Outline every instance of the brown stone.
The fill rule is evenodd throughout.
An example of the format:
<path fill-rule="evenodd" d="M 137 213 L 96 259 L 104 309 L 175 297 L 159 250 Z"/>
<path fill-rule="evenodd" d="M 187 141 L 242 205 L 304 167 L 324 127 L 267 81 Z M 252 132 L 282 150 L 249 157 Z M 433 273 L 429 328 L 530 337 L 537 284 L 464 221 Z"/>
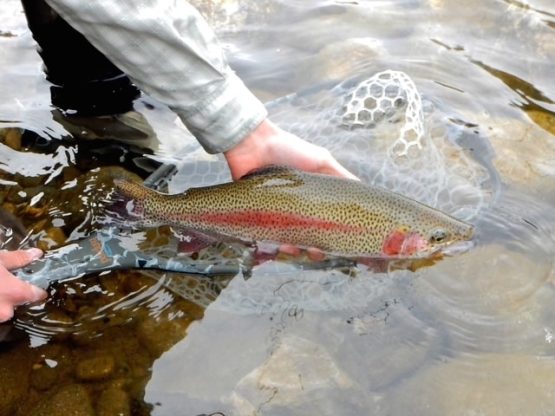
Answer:
<path fill-rule="evenodd" d="M 138 332 L 138 336 L 141 342 L 147 350 L 151 353 L 153 357 L 158 357 L 163 353 L 168 350 L 179 341 L 185 337 L 187 329 L 193 319 L 189 317 L 184 317 L 177 319 L 169 319 L 167 313 L 165 313 L 157 318 L 147 318 L 141 321 L 137 328 Z"/>
<path fill-rule="evenodd" d="M 82 360 L 77 364 L 76 371 L 76 375 L 79 380 L 86 381 L 95 381 L 110 378 L 114 373 L 116 366 L 114 357 L 110 355 L 101 355 Z"/>
<path fill-rule="evenodd" d="M 103 391 L 100 395 L 97 404 L 97 416 L 127 416 L 131 415 L 130 399 L 128 393 L 118 388 L 112 387 Z"/>
<path fill-rule="evenodd" d="M 46 232 L 47 238 L 51 240 L 51 243 L 55 246 L 59 246 L 63 245 L 66 240 L 66 237 L 62 229 L 57 227 L 50 227 Z"/>
<path fill-rule="evenodd" d="M 45 365 L 36 364 L 33 368 L 30 381 L 32 387 L 38 390 L 47 390 L 51 388 L 58 380 L 58 374 L 55 368 L 50 368 L 49 366 Z"/>
<path fill-rule="evenodd" d="M 0 357 L 0 415 L 12 415 L 19 404 L 25 397 L 27 393 L 29 385 L 29 375 L 31 371 L 32 362 L 26 355 L 24 350 L 18 348 L 14 348 L 8 351 L 3 351 Z"/>
<path fill-rule="evenodd" d="M 14 150 L 19 151 L 20 151 L 22 147 L 22 143 L 21 138 L 22 138 L 22 134 L 20 129 L 12 128 L 8 128 L 5 134 L 5 136 L 4 143 L 8 146 Z"/>
<path fill-rule="evenodd" d="M 555 407 L 555 361 L 550 357 L 541 357 L 516 354 L 485 354 L 456 358 L 449 362 L 435 365 L 413 377 L 392 393 L 392 408 L 389 414 L 409 414 L 435 416 L 482 415 L 494 416 L 549 415 Z"/>
<path fill-rule="evenodd" d="M 90 396 L 87 390 L 83 385 L 77 384 L 71 384 L 61 387 L 53 396 L 45 398 L 30 412 L 30 416 L 93 416 L 95 415 Z"/>

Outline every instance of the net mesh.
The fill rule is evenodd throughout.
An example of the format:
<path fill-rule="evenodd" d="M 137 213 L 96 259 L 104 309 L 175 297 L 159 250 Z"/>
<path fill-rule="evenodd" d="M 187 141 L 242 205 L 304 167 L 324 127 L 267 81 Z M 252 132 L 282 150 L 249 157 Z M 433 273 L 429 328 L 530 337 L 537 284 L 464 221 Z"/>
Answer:
<path fill-rule="evenodd" d="M 488 167 L 459 144 L 463 129 L 454 124 L 431 103 L 423 100 L 412 80 L 405 73 L 388 70 L 366 78 L 361 77 L 348 80 L 338 84 L 316 87 L 275 100 L 267 105 L 271 119 L 283 128 L 331 151 L 336 158 L 363 181 L 395 191 L 449 213 L 463 220 L 472 220 L 490 200 L 494 193 L 495 181 Z M 218 296 L 218 307 L 245 313 L 279 309 L 292 302 L 300 307 L 317 310 L 329 310 L 343 307 L 361 294 L 360 301 L 363 305 L 370 294 L 381 287 L 374 277 L 351 279 L 339 272 L 290 270 L 281 263 L 276 271 L 271 264 L 258 267 L 251 280 L 235 279 Z M 183 158 L 185 162 L 169 182 L 169 192 L 180 192 L 192 186 L 203 186 L 229 180 L 229 173 L 224 161 L 215 157 L 200 156 L 189 149 Z M 214 298 L 212 289 L 206 293 L 207 298 Z M 183 292 L 181 287 L 172 287 L 176 293 Z"/>
<path fill-rule="evenodd" d="M 490 174 L 487 168 L 471 158 L 456 142 L 458 131 L 449 131 L 444 117 L 429 104 L 427 109 L 414 83 L 405 73 L 388 70 L 361 81 L 351 80 L 340 84 L 328 91 L 306 95 L 294 94 L 271 104 L 272 117 L 281 127 L 330 150 L 335 157 L 365 182 L 390 189 L 452 214 L 464 220 L 472 219 L 492 195 Z"/>
<path fill-rule="evenodd" d="M 336 85 L 319 86 L 275 100 L 267 104 L 271 119 L 283 128 L 329 150 L 345 166 L 366 183 L 384 187 L 449 213 L 463 220 L 472 220 L 482 207 L 488 203 L 493 194 L 492 178 L 490 170 L 459 145 L 458 141 L 463 132 L 429 102 L 423 101 L 414 83 L 409 76 L 402 72 L 388 70 L 366 78 L 360 77 L 348 80 Z M 207 185 L 230 180 L 226 164 L 221 158 L 206 156 L 200 157 L 198 152 L 187 149 L 183 158 L 185 162 L 170 183 L 170 192 L 179 192 L 190 187 Z"/>

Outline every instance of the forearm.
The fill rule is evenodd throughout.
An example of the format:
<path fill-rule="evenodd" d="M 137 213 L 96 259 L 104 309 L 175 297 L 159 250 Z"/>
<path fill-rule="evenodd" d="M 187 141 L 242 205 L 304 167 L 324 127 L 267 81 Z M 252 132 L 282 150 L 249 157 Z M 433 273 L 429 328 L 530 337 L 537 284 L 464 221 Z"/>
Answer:
<path fill-rule="evenodd" d="M 126 1 L 98 0 L 87 2 L 80 0 L 47 0 L 49 4 L 132 79 L 143 91 L 166 104 L 176 112 L 205 148 L 210 153 L 228 151 L 256 127 L 266 116 L 266 110 L 262 104 L 244 85 L 229 67 L 211 29 L 194 8 L 185 1 L 155 0 Z"/>

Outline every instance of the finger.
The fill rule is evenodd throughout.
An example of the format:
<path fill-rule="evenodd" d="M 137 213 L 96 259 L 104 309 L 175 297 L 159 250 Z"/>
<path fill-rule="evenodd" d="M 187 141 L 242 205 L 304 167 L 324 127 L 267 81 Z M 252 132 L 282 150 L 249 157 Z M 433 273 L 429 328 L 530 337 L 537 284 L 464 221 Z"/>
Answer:
<path fill-rule="evenodd" d="M 14 276 L 8 270 L 1 266 L 0 267 L 0 302 L 6 302 L 13 305 L 20 305 L 25 303 L 34 302 L 44 299 L 47 295 L 45 291 L 35 286 L 21 280 Z"/>
<path fill-rule="evenodd" d="M 327 166 L 322 169 L 322 173 L 330 174 L 331 175 L 345 178 L 355 180 L 361 180 L 353 174 L 344 167 L 336 160 L 332 159 Z"/>
<path fill-rule="evenodd" d="M 301 253 L 301 249 L 293 245 L 289 244 L 284 244 L 280 245 L 279 250 L 280 253 L 292 256 L 299 256 Z"/>
<path fill-rule="evenodd" d="M 25 250 L 17 250 L 13 251 L 1 250 L 0 253 L 0 264 L 4 266 L 8 270 L 19 268 L 24 266 L 35 260 L 39 259 L 43 253 L 40 249 L 36 248 L 32 248 Z"/>
<path fill-rule="evenodd" d="M 321 261 L 325 259 L 326 257 L 325 253 L 321 250 L 317 248 L 313 248 L 311 247 L 306 249 L 307 254 L 309 259 L 313 261 Z"/>
<path fill-rule="evenodd" d="M 1 300 L 0 301 L 0 322 L 5 322 L 9 320 L 13 317 L 14 311 L 13 305 L 6 303 Z"/>

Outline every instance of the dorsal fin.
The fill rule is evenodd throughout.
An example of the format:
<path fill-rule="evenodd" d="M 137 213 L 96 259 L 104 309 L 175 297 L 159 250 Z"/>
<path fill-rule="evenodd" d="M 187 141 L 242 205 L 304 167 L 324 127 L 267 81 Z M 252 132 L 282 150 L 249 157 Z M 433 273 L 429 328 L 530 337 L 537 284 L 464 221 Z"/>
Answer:
<path fill-rule="evenodd" d="M 241 180 L 245 179 L 272 174 L 289 173 L 295 172 L 295 169 L 286 166 L 278 165 L 270 165 L 263 167 L 255 169 L 250 171 L 244 175 L 240 178 Z"/>

